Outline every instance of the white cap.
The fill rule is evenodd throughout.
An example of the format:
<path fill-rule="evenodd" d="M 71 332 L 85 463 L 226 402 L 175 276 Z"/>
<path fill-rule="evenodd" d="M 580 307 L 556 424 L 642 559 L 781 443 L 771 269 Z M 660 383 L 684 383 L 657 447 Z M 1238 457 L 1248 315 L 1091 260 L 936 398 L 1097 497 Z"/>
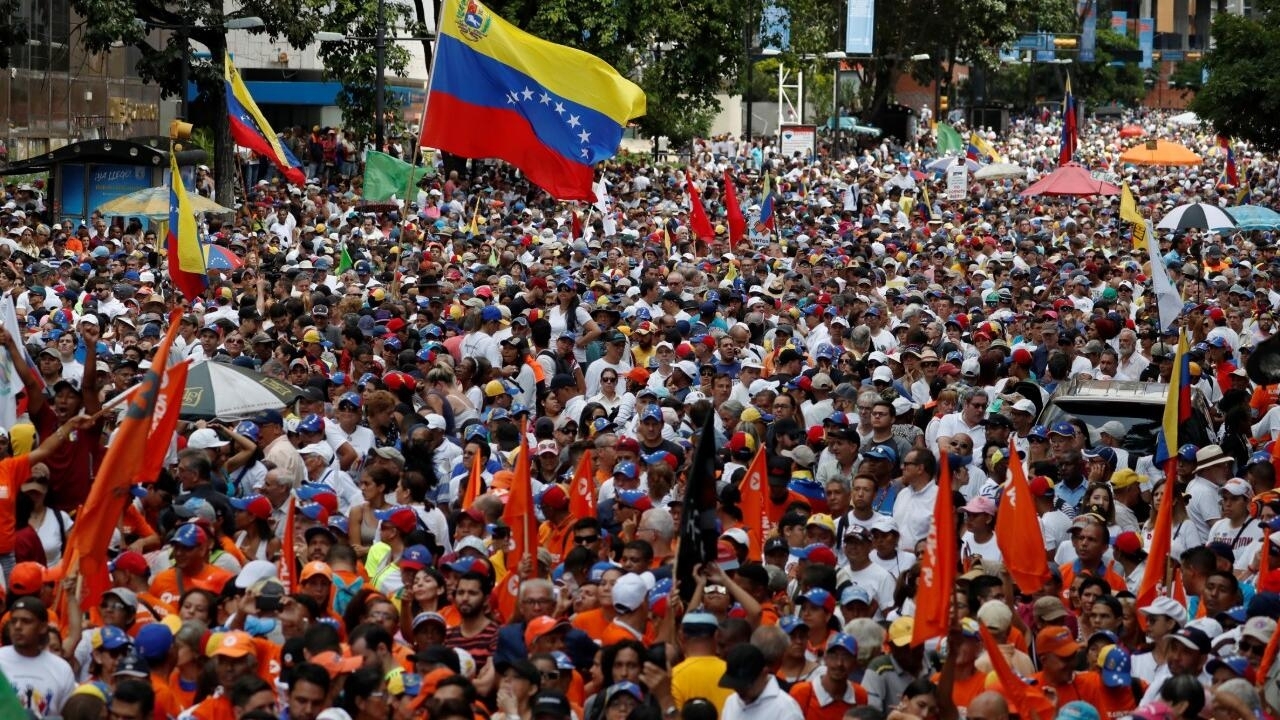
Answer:
<path fill-rule="evenodd" d="M 320 457 L 327 463 L 331 463 L 334 456 L 333 448 L 326 442 L 318 442 L 309 444 L 299 449 L 299 455 L 315 455 Z"/>
<path fill-rule="evenodd" d="M 893 375 L 891 369 L 883 365 L 878 367 L 873 371 L 872 380 L 873 382 L 882 381 L 892 383 L 893 381 Z"/>
<path fill-rule="evenodd" d="M 1015 410 L 1033 415 L 1036 413 L 1036 405 L 1030 400 L 1024 398 L 1015 402 L 1011 407 L 1012 410 Z"/>
<path fill-rule="evenodd" d="M 203 428 L 195 431 L 189 436 L 187 445 L 188 449 L 207 449 L 227 446 L 229 443 L 220 439 L 216 431 L 209 428 Z"/>
<path fill-rule="evenodd" d="M 248 589 L 263 580 L 278 578 L 276 565 L 270 561 L 262 560 L 253 560 L 244 565 L 235 580 L 235 587 L 243 589 Z"/>
<path fill-rule="evenodd" d="M 436 413 L 430 413 L 425 416 L 426 426 L 432 430 L 440 430 L 442 431 L 446 429 L 446 421 L 444 417 Z"/>
<path fill-rule="evenodd" d="M 748 396 L 753 397 L 763 391 L 776 391 L 780 383 L 777 381 L 770 381 L 761 378 L 753 381 L 748 388 Z"/>

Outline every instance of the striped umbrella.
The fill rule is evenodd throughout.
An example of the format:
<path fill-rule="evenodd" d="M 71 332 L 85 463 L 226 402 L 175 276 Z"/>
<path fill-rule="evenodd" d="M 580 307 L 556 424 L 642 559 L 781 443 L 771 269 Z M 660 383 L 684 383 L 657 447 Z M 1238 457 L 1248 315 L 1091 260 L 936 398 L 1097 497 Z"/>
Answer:
<path fill-rule="evenodd" d="M 218 419 L 231 420 L 242 419 L 266 410 L 280 410 L 297 399 L 301 393 L 300 389 L 291 384 L 233 364 L 206 360 L 192 366 L 189 371 L 180 416 L 187 419 Z"/>
<path fill-rule="evenodd" d="M 1236 221 L 1228 212 L 1216 206 L 1203 203 L 1190 203 L 1175 207 L 1166 214 L 1157 225 L 1158 229 L 1175 230 L 1198 229 L 1209 230 L 1213 229 L 1236 228 Z"/>

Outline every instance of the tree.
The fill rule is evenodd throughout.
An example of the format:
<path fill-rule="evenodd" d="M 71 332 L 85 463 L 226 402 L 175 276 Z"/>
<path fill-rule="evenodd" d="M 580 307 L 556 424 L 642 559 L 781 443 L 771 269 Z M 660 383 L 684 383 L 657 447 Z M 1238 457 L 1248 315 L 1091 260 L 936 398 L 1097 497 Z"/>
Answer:
<path fill-rule="evenodd" d="M 1145 87 L 1143 83 L 1143 72 L 1136 63 L 1126 63 L 1122 66 L 1112 66 L 1112 61 L 1118 54 L 1137 51 L 1139 46 L 1136 38 L 1117 34 L 1108 28 L 1099 28 L 1097 32 L 1095 61 L 1091 63 L 1077 63 L 1071 66 L 1071 74 L 1074 92 L 1085 101 L 1086 108 L 1115 103 L 1135 106 L 1145 95 Z"/>
<path fill-rule="evenodd" d="M 25 44 L 28 37 L 26 18 L 21 16 L 22 6 L 21 0 L 0 0 L 0 30 L 0 67 L 9 68 L 12 60 L 12 48 Z"/>
<path fill-rule="evenodd" d="M 343 122 L 349 136 L 365 138 L 374 132 L 375 122 L 377 61 L 374 40 L 378 31 L 378 0 L 341 0 L 332 4 L 323 24 L 323 31 L 338 32 L 355 39 L 321 43 L 319 54 L 325 65 L 325 76 L 343 84 L 335 102 L 343 114 Z M 414 9 L 402 4 L 383 0 L 387 37 L 425 36 L 426 30 L 417 20 Z M 404 77 L 407 72 L 411 54 L 398 43 L 388 41 L 385 48 L 384 73 Z M 386 91 L 384 95 L 385 117 L 395 119 L 400 106 L 400 96 Z M 394 121 L 384 121 L 387 138 L 400 134 L 393 131 Z"/>
<path fill-rule="evenodd" d="M 650 136 L 668 136 L 674 145 L 707 131 L 711 119 L 720 107 L 715 97 L 737 73 L 745 58 L 743 19 L 760 0 L 617 0 L 606 4 L 588 0 L 494 0 L 488 4 L 493 11 L 515 25 L 545 40 L 568 45 L 596 55 L 636 82 L 645 90 L 648 99 L 646 116 L 635 120 L 641 131 Z"/>
<path fill-rule="evenodd" d="M 1220 12 L 1214 19 L 1212 30 L 1215 46 L 1203 59 L 1209 76 L 1189 105 L 1190 109 L 1213 126 L 1218 133 L 1250 143 L 1267 152 L 1280 150 L 1280 78 L 1274 71 L 1280 61 L 1280 0 L 1257 0 L 1254 4 L 1254 14 L 1249 17 Z"/>

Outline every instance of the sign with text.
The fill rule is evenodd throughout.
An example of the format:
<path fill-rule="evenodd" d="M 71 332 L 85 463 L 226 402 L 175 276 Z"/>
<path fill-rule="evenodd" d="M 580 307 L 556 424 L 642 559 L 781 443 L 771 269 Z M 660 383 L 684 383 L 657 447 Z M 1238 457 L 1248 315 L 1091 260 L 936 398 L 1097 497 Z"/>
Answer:
<path fill-rule="evenodd" d="M 948 167 L 946 171 L 946 195 L 948 200 L 962 200 L 967 197 L 968 185 L 968 171 L 964 159 L 958 159 L 955 164 Z"/>

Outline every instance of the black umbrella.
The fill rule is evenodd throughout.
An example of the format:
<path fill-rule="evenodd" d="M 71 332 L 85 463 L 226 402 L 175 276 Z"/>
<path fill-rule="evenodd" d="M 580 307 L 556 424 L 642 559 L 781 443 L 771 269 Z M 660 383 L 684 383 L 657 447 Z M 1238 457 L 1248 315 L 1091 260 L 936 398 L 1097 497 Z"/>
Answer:
<path fill-rule="evenodd" d="M 1235 228 L 1237 224 L 1233 217 L 1226 211 L 1216 206 L 1202 203 L 1191 203 L 1175 207 L 1161 219 L 1157 226 L 1159 229 L 1174 230 L 1201 229 L 1210 230 L 1224 228 Z"/>

